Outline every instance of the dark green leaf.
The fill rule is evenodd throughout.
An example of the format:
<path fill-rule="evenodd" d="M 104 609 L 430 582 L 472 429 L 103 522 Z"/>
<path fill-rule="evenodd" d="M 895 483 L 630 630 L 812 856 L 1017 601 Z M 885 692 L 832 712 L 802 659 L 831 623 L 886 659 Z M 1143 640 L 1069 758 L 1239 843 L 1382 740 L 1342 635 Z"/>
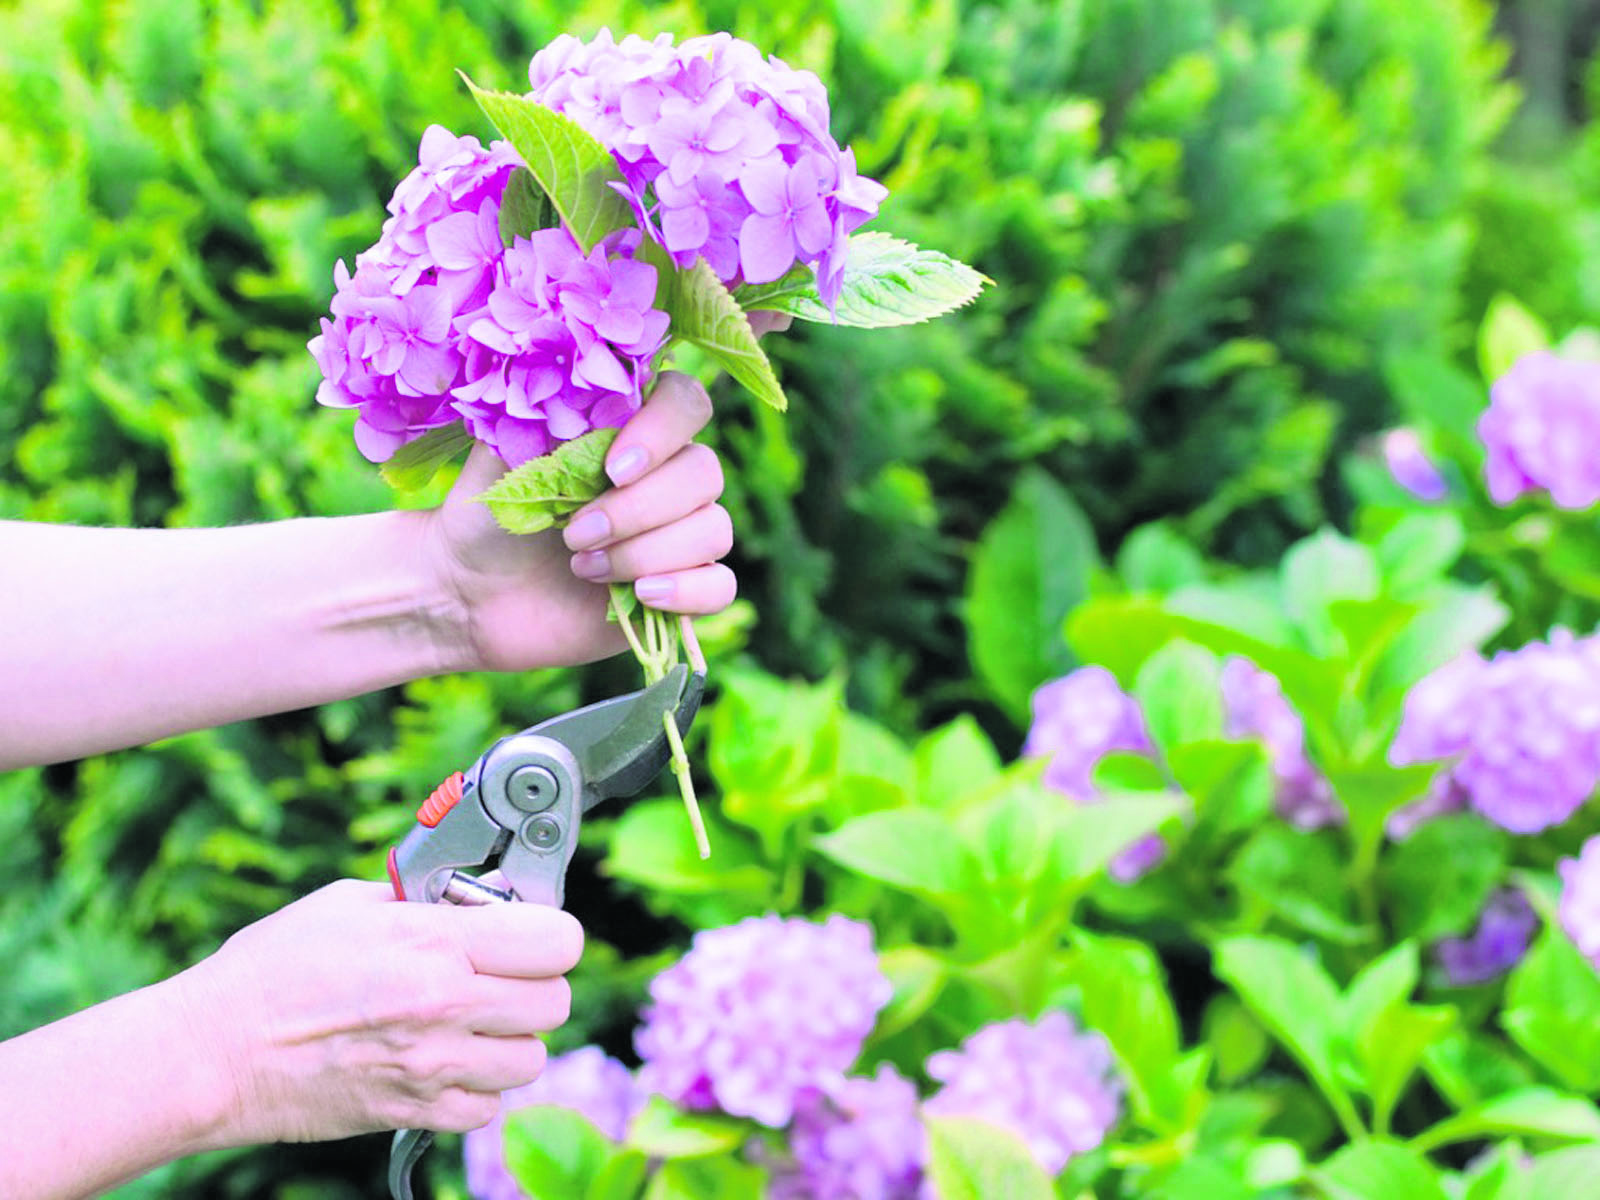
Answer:
<path fill-rule="evenodd" d="M 977 674 L 1017 721 L 1027 720 L 1030 696 L 1038 686 L 1070 670 L 1074 660 L 1060 637 L 1063 618 L 1084 598 L 1097 558 L 1092 528 L 1070 495 L 1044 472 L 1032 468 L 1023 474 L 1007 506 L 985 531 L 974 552 L 965 604 L 970 649 Z"/>
<path fill-rule="evenodd" d="M 623 179 L 609 150 L 574 121 L 524 96 L 480 89 L 467 78 L 467 84 L 482 111 L 516 150 L 565 225 L 587 254 L 607 234 L 634 224 L 633 214 L 627 202 L 611 185 Z"/>
<path fill-rule="evenodd" d="M 559 223 L 560 217 L 550 199 L 529 170 L 519 167 L 508 178 L 501 204 L 498 228 L 504 245 L 511 246 L 516 237 L 526 237 L 534 231 L 550 228 Z"/>
<path fill-rule="evenodd" d="M 1465 932 L 1473 925 L 1486 900 L 1504 876 L 1509 842 L 1504 832 L 1475 814 L 1451 814 L 1423 823 L 1403 841 L 1390 848 L 1381 865 L 1379 878 L 1398 935 L 1425 941 Z"/>

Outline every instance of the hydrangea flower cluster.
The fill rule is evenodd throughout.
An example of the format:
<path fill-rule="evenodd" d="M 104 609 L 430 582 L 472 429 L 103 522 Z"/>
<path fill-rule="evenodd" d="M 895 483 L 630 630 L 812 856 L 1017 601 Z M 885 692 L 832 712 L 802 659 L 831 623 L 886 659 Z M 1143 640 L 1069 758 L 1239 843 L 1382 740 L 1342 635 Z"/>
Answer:
<path fill-rule="evenodd" d="M 1490 897 L 1473 932 L 1465 937 L 1443 939 L 1434 948 L 1435 957 L 1452 986 L 1463 987 L 1484 983 L 1501 976 L 1522 959 L 1539 927 L 1539 920 L 1525 894 L 1518 888 L 1504 888 Z"/>
<path fill-rule="evenodd" d="M 692 1109 L 717 1108 L 779 1129 L 788 1123 L 802 1093 L 837 1080 L 852 1065 L 893 989 L 879 967 L 870 926 L 835 914 L 822 923 L 767 916 L 697 933 L 685 957 L 654 979 L 635 1043 L 643 1063 L 639 1077 L 648 1089 Z"/>
<path fill-rule="evenodd" d="M 921 1195 L 927 1150 L 925 1129 L 920 1118 L 917 1088 L 888 1064 L 881 1065 L 874 1076 L 843 1077 L 801 1094 L 788 1135 L 791 1160 L 778 1165 L 767 1194 L 774 1200 L 916 1200 Z"/>
<path fill-rule="evenodd" d="M 1559 629 L 1545 642 L 1535 642 L 1486 660 L 1477 654 L 1462 655 L 1417 683 L 1407 696 L 1402 723 L 1389 751 L 1390 760 L 1398 765 L 1448 760 L 1451 764 L 1429 799 L 1437 809 L 1446 807 L 1457 793 L 1486 818 L 1514 833 L 1533 833 L 1565 821 L 1592 795 L 1600 779 L 1600 655 L 1592 641 L 1581 642 Z"/>
<path fill-rule="evenodd" d="M 1558 922 L 1583 955 L 1600 971 L 1600 836 L 1588 838 L 1576 859 L 1564 859 L 1557 865 L 1563 885 L 1558 908 Z"/>
<path fill-rule="evenodd" d="M 839 293 L 847 234 L 875 215 L 887 190 L 857 172 L 852 150 L 841 149 L 830 133 L 827 91 L 814 73 L 794 69 L 725 32 L 674 43 L 669 34 L 648 41 L 633 34 L 618 42 L 604 29 L 590 43 L 562 35 L 535 55 L 529 69 L 532 98 L 575 120 L 613 152 L 640 220 L 683 267 L 701 255 L 724 283 L 777 281 L 798 262 L 816 268 L 820 296 L 831 307 Z"/>
<path fill-rule="evenodd" d="M 1296 827 L 1309 830 L 1343 822 L 1344 814 L 1328 782 L 1306 757 L 1304 725 L 1285 698 L 1277 678 L 1243 657 L 1233 656 L 1223 662 L 1220 681 L 1225 713 L 1225 732 L 1231 738 L 1259 738 L 1265 745 L 1275 783 L 1275 805 L 1280 815 Z"/>
<path fill-rule="evenodd" d="M 1036 689 L 1031 700 L 1033 718 L 1021 752 L 1027 757 L 1049 757 L 1042 779 L 1046 785 L 1078 803 L 1098 803 L 1102 797 L 1092 780 L 1095 767 L 1106 755 L 1119 751 L 1150 755 L 1155 751 L 1136 701 L 1120 688 L 1114 676 L 1102 666 L 1085 666 Z M 1124 850 L 1111 865 L 1112 876 L 1125 881 L 1134 880 L 1161 862 L 1166 847 L 1158 835 L 1148 835 Z"/>
<path fill-rule="evenodd" d="M 665 339 L 669 317 L 655 308 L 656 268 L 633 258 L 643 236 L 637 230 L 614 233 L 586 256 L 565 229 L 541 230 L 505 248 L 499 232 L 499 209 L 507 181 L 521 161 L 506 142 L 488 146 L 433 125 L 422 138 L 418 165 L 395 190 L 379 243 L 357 256 L 355 273 L 337 263 L 331 314 L 309 346 L 324 375 L 316 396 L 324 405 L 358 409 L 354 437 L 369 461 L 386 461 L 402 444 L 463 418 L 469 431 L 513 467 L 591 429 L 619 426 L 640 405 L 652 358 Z"/>
<path fill-rule="evenodd" d="M 1431 503 L 1443 500 L 1449 495 L 1449 484 L 1434 462 L 1429 458 L 1416 431 L 1409 428 L 1397 428 L 1387 432 L 1380 440 L 1380 449 L 1391 476 L 1400 486 L 1418 498 Z"/>
<path fill-rule="evenodd" d="M 958 1050 L 937 1052 L 928 1058 L 927 1074 L 945 1085 L 924 1103 L 925 1112 L 935 1115 L 968 1116 L 986 1120 L 1019 1134 L 1041 1166 L 1053 1176 L 1075 1155 L 1098 1147 L 1120 1116 L 1122 1084 L 1114 1072 L 1111 1049 L 1103 1037 L 1093 1032 L 1080 1033 L 1069 1014 L 1054 1009 L 1032 1023 L 1020 1019 L 988 1025 L 964 1041 Z"/>
<path fill-rule="evenodd" d="M 1503 506 L 1530 490 L 1547 490 L 1553 503 L 1565 509 L 1585 509 L 1600 501 L 1600 459 L 1593 451 L 1600 442 L 1600 365 L 1541 351 L 1522 356 L 1492 387 L 1490 405 L 1478 422 L 1478 434 L 1486 449 L 1485 474 L 1490 497 Z"/>
<path fill-rule="evenodd" d="M 504 1151 L 504 1123 L 507 1114 L 526 1107 L 548 1105 L 569 1108 L 581 1114 L 613 1141 L 622 1141 L 630 1123 L 645 1103 L 646 1094 L 629 1069 L 594 1046 L 588 1046 L 550 1059 L 538 1080 L 502 1094 L 501 1114 L 489 1124 L 465 1134 L 463 1149 L 467 1187 L 474 1200 L 527 1200 L 526 1194 L 507 1170 Z"/>

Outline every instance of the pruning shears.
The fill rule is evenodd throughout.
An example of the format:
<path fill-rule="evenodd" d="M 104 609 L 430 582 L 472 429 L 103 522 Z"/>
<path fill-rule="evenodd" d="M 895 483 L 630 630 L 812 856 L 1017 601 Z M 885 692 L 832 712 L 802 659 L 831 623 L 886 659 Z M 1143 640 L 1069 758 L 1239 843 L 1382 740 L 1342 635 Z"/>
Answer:
<path fill-rule="evenodd" d="M 686 734 L 700 706 L 705 675 L 680 664 L 648 688 L 567 712 L 497 741 L 471 767 L 446 779 L 418 809 L 416 826 L 388 855 L 388 874 L 398 900 L 432 903 L 479 904 L 518 901 L 563 907 L 566 873 L 576 846 L 583 815 L 604 800 L 633 795 L 650 783 L 670 758 L 665 718 L 672 713 L 680 734 Z M 435 1138 L 432 1130 L 397 1130 L 391 1150 L 389 1180 L 393 1200 L 412 1200 L 411 1171 Z M 482 880 L 481 874 L 497 869 L 509 886 L 505 890 Z"/>

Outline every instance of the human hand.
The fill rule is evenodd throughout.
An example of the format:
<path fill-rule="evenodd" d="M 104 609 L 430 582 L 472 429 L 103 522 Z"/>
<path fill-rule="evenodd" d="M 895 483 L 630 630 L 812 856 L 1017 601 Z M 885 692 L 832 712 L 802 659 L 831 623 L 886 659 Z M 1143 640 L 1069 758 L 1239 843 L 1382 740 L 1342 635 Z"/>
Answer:
<path fill-rule="evenodd" d="M 557 1028 L 568 1016 L 571 992 L 561 975 L 580 959 L 583 937 L 578 921 L 564 911 L 520 902 L 469 907 L 396 902 L 385 884 L 341 880 L 234 934 L 215 955 L 175 978 L 206 1052 L 223 1065 L 226 1144 L 327 1140 L 386 1129 L 419 1128 L 457 1132 L 479 1127 L 495 1117 L 501 1092 L 534 1080 L 545 1065 L 545 1047 L 535 1034 Z"/>

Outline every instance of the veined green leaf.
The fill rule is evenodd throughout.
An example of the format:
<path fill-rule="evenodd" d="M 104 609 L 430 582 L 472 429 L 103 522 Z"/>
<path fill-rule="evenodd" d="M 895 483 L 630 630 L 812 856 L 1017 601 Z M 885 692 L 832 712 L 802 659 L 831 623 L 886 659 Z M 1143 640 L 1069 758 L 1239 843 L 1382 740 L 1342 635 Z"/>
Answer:
<path fill-rule="evenodd" d="M 670 314 L 672 334 L 705 350 L 721 367 L 759 399 L 781 412 L 788 403 L 771 365 L 751 328 L 745 311 L 702 258 L 697 258 L 690 268 L 674 271 L 661 255 L 646 255 L 662 272 L 656 303 Z"/>
<path fill-rule="evenodd" d="M 473 438 L 460 421 L 431 431 L 421 437 L 404 445 L 380 467 L 380 473 L 391 486 L 404 491 L 416 490 L 425 486 L 441 466 L 472 444 Z"/>
<path fill-rule="evenodd" d="M 599 495 L 610 484 L 604 472 L 604 458 L 616 436 L 616 429 L 599 429 L 558 445 L 555 449 L 512 470 L 474 498 L 486 504 L 502 527 L 513 533 L 532 533 L 548 528 Z"/>
<path fill-rule="evenodd" d="M 920 323 L 971 303 L 992 280 L 970 267 L 938 251 L 926 250 L 882 232 L 870 232 L 849 237 L 840 295 L 831 313 L 817 292 L 815 274 L 800 267 L 774 283 L 742 286 L 735 295 L 743 309 L 782 311 L 805 320 L 866 328 L 878 328 Z"/>
<path fill-rule="evenodd" d="M 517 236 L 525 237 L 537 230 L 552 228 L 561 219 L 549 197 L 529 170 L 518 167 L 508 179 L 501 203 L 498 226 L 500 236 L 505 245 L 510 246 Z"/>
<path fill-rule="evenodd" d="M 479 89 L 466 75 L 462 75 L 479 106 L 500 133 L 512 144 L 568 229 L 586 253 L 606 234 L 632 224 L 633 216 L 627 201 L 610 185 L 623 179 L 608 149 L 574 121 L 522 95 Z"/>

